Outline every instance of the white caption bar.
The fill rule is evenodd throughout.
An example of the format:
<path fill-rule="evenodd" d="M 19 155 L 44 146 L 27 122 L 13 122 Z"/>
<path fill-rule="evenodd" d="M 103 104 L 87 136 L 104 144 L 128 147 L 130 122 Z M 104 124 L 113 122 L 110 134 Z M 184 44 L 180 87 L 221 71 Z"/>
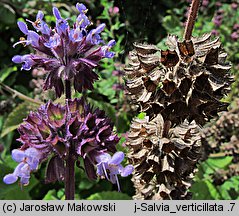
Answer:
<path fill-rule="evenodd" d="M 82 200 L 70 201 L 20 201 L 6 200 L 8 201 L 0 200 L 0 215 L 2 216 L 6 215 L 29 216 L 49 216 L 58 216 L 62 215 L 73 216 L 79 215 L 80 216 L 88 216 L 92 215 L 103 216 L 112 215 L 123 216 L 146 216 L 150 215 L 167 216 L 171 215 L 178 216 L 195 216 L 199 215 L 206 216 L 239 216 L 239 201 L 235 201 L 231 200 L 227 201 L 194 201 L 196 200 L 188 201 L 138 201 L 130 200 L 124 201 L 118 200 L 86 201 Z"/>

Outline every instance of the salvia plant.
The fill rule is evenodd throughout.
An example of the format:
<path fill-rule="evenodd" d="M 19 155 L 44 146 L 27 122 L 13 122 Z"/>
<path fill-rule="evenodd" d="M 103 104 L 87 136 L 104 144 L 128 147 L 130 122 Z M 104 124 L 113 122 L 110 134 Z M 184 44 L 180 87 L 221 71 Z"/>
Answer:
<path fill-rule="evenodd" d="M 193 0 L 189 10 L 183 40 L 174 35 L 169 35 L 166 42 L 167 50 L 160 50 L 157 46 L 144 43 L 133 43 L 134 49 L 129 54 L 129 65 L 125 67 L 125 73 L 113 70 L 112 75 L 119 77 L 125 75 L 125 89 L 134 107 L 138 107 L 139 115 L 132 120 L 126 143 L 128 150 L 127 154 L 130 164 L 124 167 L 122 163 L 125 157 L 124 153 L 115 149 L 120 139 L 113 129 L 114 125 L 104 112 L 98 108 L 93 108 L 87 101 L 86 90 L 93 90 L 93 84 L 99 78 L 94 70 L 103 58 L 113 58 L 115 53 L 110 50 L 116 43 L 114 39 L 106 43 L 101 36 L 106 24 L 101 24 L 94 29 L 87 15 L 87 9 L 83 4 L 77 3 L 76 8 L 79 14 L 71 27 L 68 18 L 63 18 L 57 8 L 53 6 L 53 14 L 56 20 L 54 28 L 48 25 L 44 20 L 44 14 L 39 10 L 35 21 L 18 22 L 18 27 L 24 35 L 14 46 L 21 45 L 33 47 L 34 53 L 13 56 L 12 61 L 22 65 L 22 70 L 44 70 L 46 77 L 43 84 L 43 90 L 53 89 L 58 98 L 65 94 L 65 104 L 57 104 L 51 101 L 41 105 L 38 110 L 30 113 L 18 129 L 20 136 L 18 141 L 22 144 L 20 148 L 12 150 L 12 159 L 18 163 L 14 171 L 4 177 L 3 181 L 8 185 L 19 181 L 20 186 L 27 186 L 30 180 L 31 173 L 37 170 L 42 162 L 48 161 L 45 177 L 45 183 L 64 181 L 66 199 L 74 199 L 75 189 L 75 164 L 84 169 L 89 179 L 105 178 L 117 186 L 120 192 L 119 176 L 124 177 L 131 175 L 135 190 L 134 199 L 191 199 L 192 195 L 189 190 L 196 172 L 199 160 L 204 160 L 207 156 L 203 155 L 205 149 L 214 154 L 219 148 L 224 155 L 232 155 L 234 160 L 228 172 L 221 170 L 213 175 L 230 177 L 237 173 L 238 155 L 237 134 L 232 133 L 238 125 L 238 108 L 218 119 L 216 126 L 205 130 L 204 125 L 217 116 L 222 111 L 226 111 L 229 104 L 221 100 L 230 90 L 230 85 L 234 81 L 230 73 L 231 65 L 226 61 L 227 55 L 223 49 L 218 37 L 213 39 L 211 34 L 205 34 L 200 37 L 192 37 L 192 33 L 200 3 L 200 0 Z M 76 92 L 82 93 L 80 98 L 72 98 L 72 89 Z M 227 140 L 229 144 L 225 146 L 221 144 L 221 139 Z M 110 14 L 118 13 L 117 8 L 111 8 Z M 124 87 L 120 84 L 113 88 L 118 91 Z M 220 138 L 216 140 L 212 139 L 216 132 Z M 215 24 L 220 21 L 218 17 L 213 20 Z M 207 7 L 208 1 L 203 1 L 203 6 Z M 215 178 L 220 184 L 221 178 Z"/>
<path fill-rule="evenodd" d="M 87 101 L 85 97 L 72 99 L 71 92 L 73 85 L 74 90 L 81 93 L 86 90 L 92 90 L 94 81 L 98 79 L 98 75 L 92 70 L 98 66 L 100 60 L 104 58 L 112 58 L 115 52 L 109 51 L 115 43 L 114 39 L 105 44 L 101 37 L 101 32 L 105 29 L 105 24 L 101 24 L 94 29 L 90 29 L 91 23 L 86 14 L 87 10 L 84 4 L 76 3 L 76 9 L 80 12 L 71 28 L 69 24 L 69 18 L 63 18 L 57 8 L 53 6 L 53 13 L 56 20 L 54 28 L 50 27 L 44 20 L 44 14 L 39 10 L 35 21 L 25 20 L 32 26 L 31 30 L 26 23 L 20 21 L 17 23 L 19 28 L 24 35 L 14 46 L 21 44 L 25 46 L 31 46 L 35 52 L 23 55 L 17 55 L 12 58 L 13 63 L 22 63 L 22 70 L 39 69 L 43 68 L 46 72 L 46 78 L 44 82 L 43 90 L 54 89 L 57 97 L 65 93 L 65 105 L 59 104 L 54 104 L 51 100 L 44 104 L 35 112 L 31 112 L 18 129 L 21 137 L 17 140 L 23 143 L 21 147 L 12 151 L 12 157 L 18 164 L 13 173 L 6 175 L 3 180 L 7 184 L 15 183 L 19 179 L 20 185 L 24 186 L 29 183 L 31 173 L 37 170 L 43 161 L 49 160 L 45 179 L 46 183 L 58 181 L 64 181 L 66 199 L 74 199 L 75 189 L 75 162 L 83 161 L 84 165 L 84 169 L 89 179 L 95 179 L 98 177 L 105 178 L 117 185 L 120 191 L 118 175 L 125 177 L 129 175 L 133 172 L 133 166 L 128 164 L 125 168 L 121 164 L 124 159 L 124 153 L 116 151 L 116 146 L 119 141 L 119 137 L 113 132 L 113 125 L 111 121 L 102 110 L 94 109 Z"/>
<path fill-rule="evenodd" d="M 197 166 L 197 164 L 202 155 L 202 145 L 200 133 L 205 123 L 217 116 L 219 112 L 227 109 L 228 104 L 221 101 L 224 95 L 228 93 L 233 79 L 229 72 L 231 65 L 226 62 L 227 55 L 223 50 L 218 38 L 212 40 L 210 34 L 206 34 L 201 37 L 192 37 L 192 32 L 200 2 L 199 0 L 193 0 L 189 13 L 183 40 L 179 40 L 175 35 L 169 35 L 166 43 L 169 49 L 165 50 L 161 50 L 161 55 L 158 54 L 159 49 L 153 45 L 134 43 L 134 50 L 130 52 L 129 59 L 129 66 L 125 68 L 126 76 L 126 85 L 128 92 L 131 97 L 133 102 L 138 105 L 140 114 L 137 118 L 133 119 L 128 137 L 127 144 L 129 148 L 128 156 L 135 169 L 132 179 L 136 190 L 135 199 L 191 199 L 191 194 L 189 191 Z"/>

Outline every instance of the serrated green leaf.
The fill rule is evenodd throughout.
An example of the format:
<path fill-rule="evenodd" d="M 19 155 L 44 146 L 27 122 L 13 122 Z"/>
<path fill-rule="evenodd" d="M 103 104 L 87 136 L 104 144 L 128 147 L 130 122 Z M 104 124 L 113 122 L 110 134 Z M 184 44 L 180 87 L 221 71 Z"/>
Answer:
<path fill-rule="evenodd" d="M 1 137 L 3 137 L 9 133 L 14 130 L 22 123 L 23 119 L 27 117 L 28 113 L 32 110 L 35 110 L 39 107 L 36 105 L 28 102 L 24 102 L 20 104 L 8 115 L 8 116 L 5 122 L 4 123 L 3 128 L 1 133 Z"/>
<path fill-rule="evenodd" d="M 118 192 L 113 191 L 111 192 L 101 192 L 93 194 L 89 197 L 88 196 L 87 200 L 131 200 L 131 197 L 130 197 L 126 194 Z"/>

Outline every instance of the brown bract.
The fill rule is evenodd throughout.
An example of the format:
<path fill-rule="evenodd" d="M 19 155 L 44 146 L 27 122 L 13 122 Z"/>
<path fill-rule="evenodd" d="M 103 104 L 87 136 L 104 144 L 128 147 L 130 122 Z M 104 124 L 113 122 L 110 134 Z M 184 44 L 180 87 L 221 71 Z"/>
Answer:
<path fill-rule="evenodd" d="M 160 52 L 158 48 L 152 45 L 142 44 L 134 44 L 135 49 L 129 53 L 129 66 L 125 68 L 127 90 L 134 104 L 138 105 L 139 111 L 147 113 L 144 119 L 133 119 L 127 141 L 129 148 L 128 156 L 130 161 L 134 166 L 135 170 L 132 178 L 136 191 L 135 199 L 190 199 L 191 195 L 188 191 L 191 185 L 192 179 L 196 170 L 196 165 L 202 155 L 201 149 L 202 149 L 200 132 L 203 125 L 218 114 L 221 111 L 227 110 L 228 104 L 220 100 L 230 91 L 230 85 L 233 80 L 229 72 L 231 67 L 229 63 L 226 63 L 226 54 L 223 50 L 218 38 L 212 39 L 210 34 L 206 34 L 200 37 L 189 40 L 179 41 L 176 36 L 169 35 L 167 42 L 168 49 Z"/>
<path fill-rule="evenodd" d="M 200 157 L 200 150 L 201 142 L 199 133 L 201 129 L 194 122 L 190 123 L 186 121 L 178 126 L 173 128 L 168 125 L 168 122 L 164 122 L 163 118 L 159 113 L 155 118 L 150 121 L 148 117 L 141 119 L 134 119 L 131 125 L 130 131 L 128 135 L 127 145 L 129 146 L 130 150 L 128 155 L 130 163 L 134 165 L 135 169 L 132 180 L 136 189 L 135 199 L 188 199 L 192 196 L 186 191 L 191 185 L 192 179 L 196 170 L 195 165 Z"/>
<path fill-rule="evenodd" d="M 228 104 L 220 101 L 223 97 L 229 91 L 229 87 L 233 80 L 229 72 L 231 65 L 225 62 L 227 55 L 222 48 L 218 38 L 212 40 L 210 34 L 206 34 L 198 38 L 193 38 L 189 41 L 184 41 L 180 42 L 176 36 L 169 35 L 167 42 L 168 50 L 161 51 L 161 56 L 158 48 L 152 45 L 140 44 L 134 44 L 135 49 L 129 53 L 129 66 L 125 67 L 126 77 L 126 84 L 127 90 L 132 99 L 133 103 L 138 104 L 141 111 L 145 112 L 152 118 L 160 112 L 165 120 L 170 120 L 173 125 L 181 123 L 186 119 L 190 121 L 195 120 L 197 124 L 203 125 L 212 118 L 216 116 L 218 112 L 222 111 L 227 109 Z"/>

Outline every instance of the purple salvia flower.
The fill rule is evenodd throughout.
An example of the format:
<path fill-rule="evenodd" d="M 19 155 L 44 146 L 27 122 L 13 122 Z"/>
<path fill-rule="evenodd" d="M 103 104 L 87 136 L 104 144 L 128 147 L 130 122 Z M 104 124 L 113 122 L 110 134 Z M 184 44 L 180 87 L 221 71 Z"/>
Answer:
<path fill-rule="evenodd" d="M 36 17 L 36 21 L 34 22 L 27 20 L 31 23 L 38 33 L 34 31 L 29 30 L 27 26 L 24 22 L 17 22 L 20 29 L 27 37 L 27 39 L 23 39 L 16 43 L 14 46 L 18 44 L 31 45 L 37 52 L 37 54 L 32 54 L 14 57 L 13 60 L 16 63 L 23 63 L 22 69 L 29 70 L 33 67 L 38 68 L 43 68 L 47 73 L 43 88 L 45 90 L 55 88 L 57 97 L 60 97 L 64 92 L 63 80 L 68 80 L 73 84 L 76 91 L 81 92 L 85 89 L 93 89 L 93 82 L 98 79 L 98 75 L 93 70 L 102 58 L 112 58 L 115 54 L 109 51 L 115 43 L 114 39 L 107 44 L 108 45 L 100 46 L 103 41 L 100 35 L 105 27 L 105 24 L 101 24 L 95 29 L 93 29 L 88 32 L 87 28 L 91 24 L 86 14 L 87 10 L 84 5 L 78 3 L 76 7 L 80 13 L 71 29 L 66 19 L 63 19 L 59 11 L 56 7 L 53 7 L 53 13 L 56 19 L 56 25 L 54 29 L 50 29 L 44 21 L 43 22 L 44 15 L 40 10 Z"/>
<path fill-rule="evenodd" d="M 77 29 L 72 29 L 69 34 L 69 36 L 70 40 L 74 43 L 80 42 L 82 40 L 83 36 L 82 32 L 80 28 L 75 28 Z"/>
<path fill-rule="evenodd" d="M 28 30 L 29 31 L 27 26 L 26 23 L 25 23 L 21 21 L 17 22 L 17 24 L 20 30 L 26 35 L 28 34 Z"/>
<path fill-rule="evenodd" d="M 39 40 L 40 36 L 35 32 L 30 30 L 29 31 L 27 25 L 23 22 L 20 21 L 17 23 L 20 30 L 26 35 L 27 35 L 27 39 L 23 39 L 13 45 L 14 48 L 17 44 L 21 44 L 30 45 L 30 44 L 34 47 L 38 47 L 39 45 Z"/>
<path fill-rule="evenodd" d="M 111 40 L 107 45 L 108 46 L 103 46 L 102 49 L 105 57 L 108 58 L 114 58 L 112 57 L 116 54 L 115 53 L 110 51 L 111 48 L 116 44 L 115 40 Z"/>
<path fill-rule="evenodd" d="M 31 68 L 35 63 L 32 59 L 32 55 L 28 54 L 26 55 L 22 55 L 24 56 L 17 55 L 12 58 L 12 61 L 15 63 L 23 63 L 22 66 L 21 71 L 22 69 L 26 70 L 30 70 Z"/>
<path fill-rule="evenodd" d="M 77 18 L 76 21 L 76 27 L 79 27 L 84 29 L 91 24 L 91 23 L 88 18 L 88 17 L 84 14 L 88 11 L 84 4 L 81 4 L 77 3 L 76 6 L 77 9 L 80 13 Z"/>
<path fill-rule="evenodd" d="M 100 36 L 100 33 L 104 30 L 105 26 L 105 24 L 100 24 L 97 28 L 90 31 L 86 38 L 86 42 L 91 44 L 96 45 L 101 44 L 99 43 L 103 42 Z"/>
<path fill-rule="evenodd" d="M 17 149 L 14 149 L 12 152 L 12 159 L 19 163 L 24 160 L 24 159 L 26 156 L 25 152 L 21 150 Z"/>
<path fill-rule="evenodd" d="M 118 177 L 117 175 L 121 175 L 122 177 L 126 177 L 132 173 L 134 169 L 132 165 L 128 165 L 125 167 L 122 166 L 121 163 L 124 159 L 124 153 L 122 152 L 116 152 L 112 157 L 107 153 L 102 153 L 97 156 L 96 155 L 97 167 L 97 175 L 104 177 L 110 181 L 114 184 L 117 184 L 118 188 L 119 192 L 120 191 L 120 187 Z"/>
<path fill-rule="evenodd" d="M 27 19 L 27 21 L 31 23 L 36 30 L 40 32 L 44 35 L 50 36 L 51 30 L 47 24 L 43 21 L 44 15 L 42 11 L 38 11 L 36 18 L 36 20 L 37 21 L 33 22 Z"/>
<path fill-rule="evenodd" d="M 95 157 L 107 152 L 116 153 L 116 145 L 119 141 L 118 136 L 113 131 L 113 125 L 109 118 L 106 117 L 104 112 L 98 109 L 94 110 L 89 105 L 85 103 L 83 99 L 67 100 L 66 105 L 54 104 L 50 102 L 41 106 L 36 112 L 31 112 L 18 129 L 20 136 L 19 140 L 22 144 L 21 148 L 12 151 L 12 159 L 19 163 L 13 173 L 4 177 L 4 182 L 8 184 L 16 182 L 19 176 L 21 185 L 28 184 L 31 172 L 37 169 L 40 163 L 52 155 L 47 172 L 47 177 L 46 182 L 51 182 L 64 179 L 64 161 L 68 156 L 70 145 L 74 144 L 75 148 L 74 157 L 81 157 L 84 162 L 86 173 L 91 180 L 97 177 L 95 168 L 99 162 Z M 120 153 L 115 155 L 106 161 L 109 166 L 106 168 L 111 170 L 111 174 L 109 178 L 112 182 L 116 182 L 118 176 L 112 176 L 119 174 L 125 177 L 129 172 L 127 167 L 126 171 L 120 164 L 124 156 Z M 113 165 L 117 167 L 113 173 Z"/>
<path fill-rule="evenodd" d="M 61 34 L 66 35 L 67 31 L 69 27 L 67 20 L 68 19 L 63 19 L 61 16 L 60 12 L 59 11 L 56 7 L 53 7 L 53 13 L 56 19 L 56 30 L 58 34 Z"/>
<path fill-rule="evenodd" d="M 76 6 L 77 10 L 82 14 L 87 12 L 88 9 L 87 9 L 85 5 L 81 3 L 77 3 Z"/>
<path fill-rule="evenodd" d="M 12 174 L 9 174 L 5 176 L 3 180 L 5 182 L 3 183 L 10 184 L 15 183 L 18 179 L 20 176 L 20 184 L 22 185 L 26 185 L 29 183 L 30 175 L 31 172 L 37 170 L 40 160 L 42 156 L 39 150 L 38 150 L 34 148 L 29 148 L 25 150 L 22 150 L 16 149 L 12 151 L 12 159 L 19 163 Z"/>
<path fill-rule="evenodd" d="M 45 46 L 51 49 L 53 49 L 59 46 L 60 46 L 61 42 L 61 39 L 59 34 L 55 33 L 54 35 L 50 37 L 48 41 L 44 43 Z"/>

